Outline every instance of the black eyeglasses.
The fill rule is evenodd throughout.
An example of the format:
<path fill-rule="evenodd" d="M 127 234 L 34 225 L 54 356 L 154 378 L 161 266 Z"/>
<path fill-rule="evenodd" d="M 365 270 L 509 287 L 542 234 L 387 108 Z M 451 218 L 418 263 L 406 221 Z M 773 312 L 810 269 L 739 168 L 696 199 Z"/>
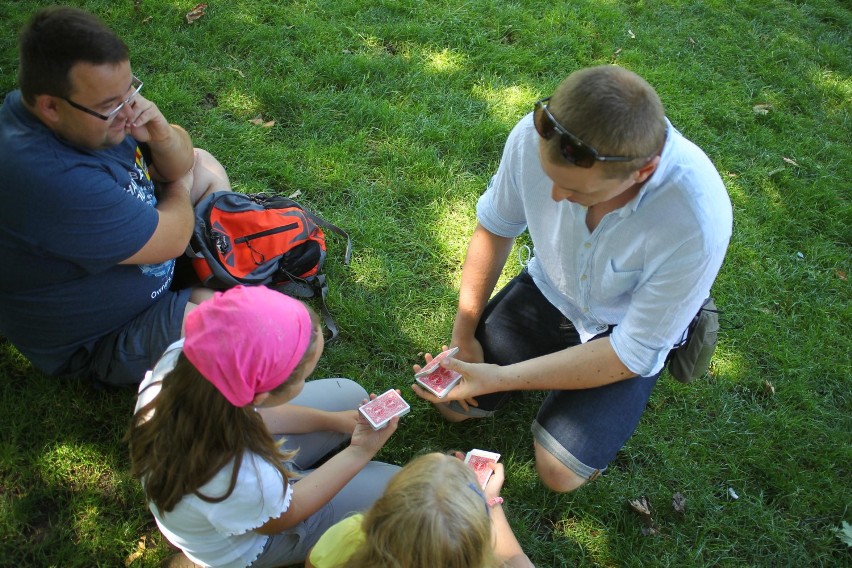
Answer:
<path fill-rule="evenodd" d="M 561 155 L 569 162 L 579 167 L 586 168 L 592 167 L 596 161 L 624 162 L 634 160 L 638 157 L 618 156 L 609 156 L 599 155 L 597 151 L 562 126 L 552 115 L 546 105 L 550 97 L 537 101 L 534 105 L 534 112 L 533 117 L 536 130 L 543 139 L 550 140 L 556 132 L 561 136 L 560 141 Z"/>
<path fill-rule="evenodd" d="M 129 103 L 135 98 L 141 90 L 144 83 L 135 76 L 132 76 L 132 80 L 129 89 L 133 90 L 131 94 L 120 104 L 114 109 L 105 115 L 88 108 L 73 101 L 66 97 L 60 97 L 74 108 L 105 121 L 110 121 Z"/>

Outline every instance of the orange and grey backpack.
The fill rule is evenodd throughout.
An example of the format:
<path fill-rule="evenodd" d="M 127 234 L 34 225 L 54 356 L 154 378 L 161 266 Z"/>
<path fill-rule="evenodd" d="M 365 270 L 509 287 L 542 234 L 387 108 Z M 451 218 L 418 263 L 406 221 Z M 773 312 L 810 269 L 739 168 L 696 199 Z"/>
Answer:
<path fill-rule="evenodd" d="M 349 262 L 351 255 L 351 242 L 346 232 L 311 212 L 290 198 L 267 193 L 247 194 L 220 190 L 209 195 L 195 206 L 195 229 L 187 250 L 195 270 L 203 285 L 209 288 L 223 290 L 238 285 L 264 285 L 289 295 L 301 298 L 320 297 L 322 304 L 322 313 L 332 340 L 338 335 L 338 330 L 326 306 L 328 287 L 322 271 L 326 256 L 326 241 L 323 229 L 327 229 L 346 239 L 345 265 Z"/>

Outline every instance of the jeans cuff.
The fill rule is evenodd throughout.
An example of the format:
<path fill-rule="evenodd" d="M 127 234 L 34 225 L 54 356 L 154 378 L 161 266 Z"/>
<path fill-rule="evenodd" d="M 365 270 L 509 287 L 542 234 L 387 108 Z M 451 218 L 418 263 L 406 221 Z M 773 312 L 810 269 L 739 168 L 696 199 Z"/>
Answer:
<path fill-rule="evenodd" d="M 546 430 L 534 419 L 531 429 L 534 438 L 541 446 L 558 460 L 566 467 L 580 477 L 587 480 L 591 480 L 597 477 L 605 468 L 599 469 L 591 467 L 583 463 L 567 450 Z"/>

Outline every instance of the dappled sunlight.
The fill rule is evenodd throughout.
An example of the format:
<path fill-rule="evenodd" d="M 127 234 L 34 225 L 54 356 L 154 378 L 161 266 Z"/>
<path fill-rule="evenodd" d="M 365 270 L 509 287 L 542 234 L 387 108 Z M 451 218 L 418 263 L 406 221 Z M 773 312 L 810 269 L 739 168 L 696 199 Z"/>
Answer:
<path fill-rule="evenodd" d="M 852 102 L 852 75 L 845 75 L 821 65 L 815 64 L 808 71 L 807 80 L 822 93 L 824 97 L 822 101 L 826 112 L 831 115 L 835 115 L 838 120 L 849 121 L 850 100 Z M 838 132 L 834 134 L 840 142 L 844 140 L 848 143 L 848 133 Z"/>
<path fill-rule="evenodd" d="M 430 71 L 437 73 L 449 73 L 462 71 L 465 60 L 465 56 L 447 49 L 441 51 L 429 54 L 425 54 L 427 61 L 425 67 Z"/>
<path fill-rule="evenodd" d="M 481 99 L 487 103 L 492 117 L 506 124 L 511 128 L 525 114 L 532 111 L 533 104 L 539 97 L 539 93 L 529 86 L 521 85 L 512 85 L 505 87 L 496 87 L 486 84 L 480 84 L 473 88 L 472 95 Z"/>
<path fill-rule="evenodd" d="M 734 204 L 744 204 L 749 199 L 747 188 L 737 180 L 738 175 L 735 172 L 719 171 L 728 192 L 729 196 Z"/>
<path fill-rule="evenodd" d="M 714 379 L 731 383 L 738 383 L 749 378 L 747 375 L 749 370 L 752 366 L 741 351 L 718 346 L 714 354 L 711 362 L 710 373 Z"/>
<path fill-rule="evenodd" d="M 433 212 L 432 232 L 441 237 L 438 241 L 442 248 L 442 255 L 455 257 L 463 260 L 467 245 L 476 225 L 476 220 L 466 200 L 460 199 L 451 199 L 453 200 L 433 202 L 430 206 Z"/>
<path fill-rule="evenodd" d="M 400 387 L 413 410 L 378 458 L 399 465 L 422 451 L 479 448 L 503 454 L 507 515 L 520 541 L 538 566 L 706 565 L 843 564 L 847 550 L 833 533 L 848 516 L 848 427 L 849 320 L 849 127 L 852 114 L 852 74 L 848 61 L 849 13 L 842 2 L 735 2 L 583 0 L 543 5 L 477 0 L 466 2 L 210 2 L 204 15 L 190 25 L 184 17 L 200 0 L 138 0 L 128 3 L 78 2 L 103 16 L 129 45 L 134 69 L 146 81 L 145 96 L 225 164 L 236 191 L 280 191 L 349 233 L 353 249 L 350 265 L 343 264 L 344 239 L 327 232 L 328 309 L 341 330 L 339 342 L 328 347 L 314 376 L 350 376 L 373 392 Z M 475 204 L 498 167 L 509 131 L 573 69 L 609 62 L 634 70 L 656 87 L 675 126 L 708 155 L 718 169 L 734 207 L 734 235 L 712 292 L 721 311 L 721 329 L 709 376 L 689 386 L 661 378 L 637 432 L 599 480 L 572 494 L 545 490 L 536 472 L 529 426 L 546 392 L 522 393 L 496 417 L 453 426 L 411 392 L 412 366 L 450 340 L 468 242 L 477 223 Z M 5 404 L 0 450 L 0 520 L 4 565 L 153 566 L 171 552 L 155 526 L 140 483 L 129 474 L 128 448 L 121 439 L 133 409 L 135 390 L 96 390 L 87 383 L 43 375 L 9 341 L 0 341 L 0 377 Z M 516 241 L 494 290 L 502 289 L 522 268 L 532 242 L 526 231 Z M 646 537 L 627 501 L 647 495 L 664 534 Z M 43 2 L 6 2 L 5 38 L 14 38 L 27 13 Z M 15 89 L 13 40 L 5 47 L 4 93 Z M 670 509 L 669 497 L 676 489 L 689 497 L 685 516 Z M 730 499 L 726 488 L 734 486 L 742 498 Z"/>
<path fill-rule="evenodd" d="M 0 357 L 4 363 L 14 368 L 15 372 L 20 374 L 36 372 L 30 361 L 16 348 L 11 343 L 5 342 L 0 345 Z"/>
<path fill-rule="evenodd" d="M 264 106 L 262 102 L 255 97 L 250 96 L 245 90 L 232 90 L 218 94 L 218 106 L 219 110 L 233 113 L 239 118 L 248 120 L 260 114 Z"/>
<path fill-rule="evenodd" d="M 612 532 L 599 521 L 588 517 L 577 517 L 566 515 L 553 526 L 553 532 L 564 537 L 569 540 L 578 544 L 590 558 L 590 564 L 605 566 L 612 564 L 613 555 L 610 551 L 610 536 Z"/>
<path fill-rule="evenodd" d="M 388 284 L 387 279 L 388 273 L 384 262 L 377 252 L 369 249 L 361 249 L 354 255 L 349 270 L 349 278 L 355 282 L 361 287 L 368 290 L 379 290 L 385 288 Z"/>
<path fill-rule="evenodd" d="M 117 484 L 115 464 L 104 454 L 104 450 L 101 445 L 89 443 L 77 443 L 63 442 L 45 450 L 37 459 L 36 464 L 42 478 L 56 484 L 73 489 L 90 488 L 97 487 L 108 491 Z"/>
<path fill-rule="evenodd" d="M 90 502 L 83 502 L 74 513 L 74 534 L 82 540 L 88 540 L 97 537 L 101 529 L 100 526 L 103 522 L 106 514 L 98 504 Z"/>

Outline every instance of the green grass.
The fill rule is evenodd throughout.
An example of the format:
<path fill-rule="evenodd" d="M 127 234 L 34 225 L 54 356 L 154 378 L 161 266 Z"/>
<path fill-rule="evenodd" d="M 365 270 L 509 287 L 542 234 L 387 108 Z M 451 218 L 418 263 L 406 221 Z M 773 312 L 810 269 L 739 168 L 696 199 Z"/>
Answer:
<path fill-rule="evenodd" d="M 449 338 L 465 244 L 475 224 L 474 205 L 500 159 L 504 139 L 515 122 L 575 68 L 615 62 L 643 75 L 657 88 L 673 123 L 712 157 L 728 187 L 736 213 L 733 240 L 713 293 L 723 313 L 723 333 L 710 378 L 687 387 L 663 377 L 638 430 L 602 478 L 569 496 L 550 493 L 536 480 L 528 428 L 541 395 L 520 396 L 496 419 L 454 426 L 443 423 L 425 404 L 408 394 L 413 409 L 380 457 L 402 464 L 421 451 L 481 447 L 502 452 L 508 472 L 505 494 L 513 527 L 533 560 L 540 566 L 849 566 L 852 556 L 834 530 L 852 517 L 852 409 L 850 402 L 852 187 L 852 12 L 847 2 L 824 0 L 578 0 L 573 2 L 280 0 L 211 2 L 205 16 L 190 26 L 182 17 L 196 2 L 167 0 L 74 2 L 99 14 L 126 39 L 147 96 L 225 164 L 238 191 L 301 191 L 299 200 L 350 232 L 355 249 L 351 267 L 341 266 L 342 243 L 333 240 L 328 264 L 331 309 L 341 329 L 341 340 L 327 350 L 316 375 L 347 375 L 376 391 L 411 383 L 410 366 Z M 154 566 L 169 553 L 128 470 L 127 451 L 120 441 L 132 409 L 134 392 L 100 392 L 38 374 L 9 344 L 1 344 L 0 365 L 0 566 Z M 15 88 L 17 30 L 43 1 L 0 1 L 0 94 Z M 646 496 L 660 534 L 646 536 L 628 500 Z M 676 491 L 687 497 L 685 513 L 675 513 L 670 503 Z M 258 116 L 276 125 L 264 129 L 248 122 Z M 519 268 L 513 256 L 503 280 Z"/>

